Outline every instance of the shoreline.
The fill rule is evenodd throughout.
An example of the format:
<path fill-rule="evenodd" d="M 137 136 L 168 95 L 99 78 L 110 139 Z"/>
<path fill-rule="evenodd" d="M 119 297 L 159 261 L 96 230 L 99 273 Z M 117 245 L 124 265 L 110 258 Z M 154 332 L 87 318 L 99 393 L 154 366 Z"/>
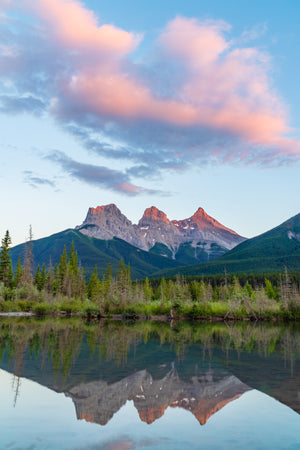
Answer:
<path fill-rule="evenodd" d="M 36 314 L 31 312 L 1 312 L 0 315 L 0 317 L 29 317 L 36 316 Z"/>
<path fill-rule="evenodd" d="M 275 317 L 265 318 L 246 317 L 222 316 L 205 316 L 193 317 L 181 316 L 173 317 L 166 315 L 138 315 L 132 316 L 125 313 L 123 314 L 113 314 L 109 315 L 93 314 L 69 313 L 62 311 L 58 312 L 53 312 L 46 314 L 40 314 L 32 312 L 0 312 L 0 317 L 36 317 L 41 318 L 45 317 L 64 318 L 80 317 L 85 320 L 101 321 L 101 319 L 105 320 L 122 321 L 158 321 L 172 324 L 174 322 L 180 321 L 203 322 L 239 322 L 243 321 L 252 322 L 299 322 L 300 318 Z"/>

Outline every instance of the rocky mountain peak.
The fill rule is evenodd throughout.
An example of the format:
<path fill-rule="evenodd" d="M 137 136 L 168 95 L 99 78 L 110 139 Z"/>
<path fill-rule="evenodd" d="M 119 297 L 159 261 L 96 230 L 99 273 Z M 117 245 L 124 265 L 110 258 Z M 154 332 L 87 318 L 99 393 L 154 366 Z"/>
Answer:
<path fill-rule="evenodd" d="M 90 207 L 88 211 L 88 215 L 93 215 L 91 216 L 99 215 L 104 213 L 109 214 L 121 214 L 121 212 L 114 203 L 106 205 L 98 206 L 96 208 Z"/>
<path fill-rule="evenodd" d="M 85 220 L 81 226 L 75 227 L 83 233 L 91 237 L 96 237 L 100 239 L 111 239 L 114 237 L 120 237 L 127 241 L 136 245 L 132 231 L 133 226 L 130 220 L 119 210 L 115 204 L 110 204 L 106 205 L 98 206 L 95 208 L 90 207 Z"/>
<path fill-rule="evenodd" d="M 199 207 L 192 217 L 208 217 L 208 216 L 202 207 Z"/>
<path fill-rule="evenodd" d="M 98 206 L 96 208 L 90 207 L 86 218 L 84 223 L 90 223 L 97 224 L 103 226 L 105 222 L 106 225 L 115 224 L 115 226 L 118 221 L 127 225 L 131 223 L 122 213 L 115 204 L 110 204 L 106 205 Z"/>
<path fill-rule="evenodd" d="M 195 255 L 195 260 L 207 261 L 216 258 L 245 239 L 221 224 L 211 217 L 200 207 L 191 218 L 180 220 L 174 220 L 170 221 L 165 213 L 154 206 L 147 208 L 139 222 L 138 225 L 134 224 L 119 210 L 115 204 L 108 204 L 93 208 L 89 208 L 87 216 L 82 225 L 75 227 L 83 234 L 100 239 L 111 239 L 116 237 L 125 241 L 141 249 L 148 251 L 155 247 L 155 252 L 159 252 L 162 256 L 175 258 L 178 251 L 180 255 L 180 248 L 189 245 L 192 247 L 189 255 Z"/>
<path fill-rule="evenodd" d="M 197 210 L 188 220 L 196 224 L 199 229 L 203 229 L 207 227 L 218 226 L 218 225 L 223 228 L 223 225 L 219 224 L 215 219 L 208 215 L 202 207 L 199 207 Z"/>
<path fill-rule="evenodd" d="M 142 217 L 139 222 L 139 225 L 154 222 L 159 222 L 170 223 L 170 222 L 165 213 L 154 206 L 150 206 L 152 207 L 146 209 Z"/>
<path fill-rule="evenodd" d="M 192 216 L 188 219 L 187 220 L 192 222 L 196 224 L 199 230 L 203 230 L 206 228 L 215 228 L 228 231 L 233 234 L 236 235 L 236 233 L 232 230 L 226 227 L 220 223 L 215 219 L 207 214 L 203 208 L 199 207 L 193 216 Z"/>

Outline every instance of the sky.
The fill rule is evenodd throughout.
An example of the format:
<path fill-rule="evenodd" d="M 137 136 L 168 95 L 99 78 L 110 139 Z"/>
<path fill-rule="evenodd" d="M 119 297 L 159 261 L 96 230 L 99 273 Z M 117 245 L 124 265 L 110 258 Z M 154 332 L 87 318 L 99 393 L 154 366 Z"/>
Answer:
<path fill-rule="evenodd" d="M 298 0 L 229 1 L 217 0 L 109 0 L 0 0 L 0 174 L 1 202 L 0 235 L 9 229 L 14 245 L 25 241 L 31 224 L 34 238 L 40 238 L 81 224 L 89 208 L 114 202 L 132 222 L 137 223 L 145 208 L 154 205 L 165 212 L 170 220 L 190 217 L 200 206 L 221 223 L 246 237 L 252 237 L 268 230 L 299 213 L 300 101 L 299 79 L 300 11 Z"/>

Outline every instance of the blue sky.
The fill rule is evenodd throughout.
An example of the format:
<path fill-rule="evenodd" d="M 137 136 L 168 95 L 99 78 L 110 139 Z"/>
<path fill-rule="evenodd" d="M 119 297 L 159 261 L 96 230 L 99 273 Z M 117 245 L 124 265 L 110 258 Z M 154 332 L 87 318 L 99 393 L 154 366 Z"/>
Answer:
<path fill-rule="evenodd" d="M 0 5 L 0 128 L 2 211 L 0 225 L 0 233 L 10 230 L 14 244 L 24 241 L 31 223 L 35 239 L 81 224 L 89 207 L 115 202 L 131 221 L 137 222 L 146 207 L 154 205 L 163 210 L 170 219 L 182 219 L 191 216 L 199 206 L 226 226 L 249 238 L 264 232 L 299 212 L 299 118 L 300 92 L 298 88 L 300 35 L 298 29 L 300 10 L 298 1 L 202 1 L 112 0 L 108 2 L 64 0 L 1 0 Z"/>

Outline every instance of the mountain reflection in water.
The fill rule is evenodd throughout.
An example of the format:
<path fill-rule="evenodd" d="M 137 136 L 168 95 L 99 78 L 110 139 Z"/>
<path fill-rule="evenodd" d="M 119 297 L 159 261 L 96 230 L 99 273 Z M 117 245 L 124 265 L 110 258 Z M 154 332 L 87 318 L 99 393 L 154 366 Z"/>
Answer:
<path fill-rule="evenodd" d="M 151 424 L 163 416 L 167 408 L 180 408 L 191 412 L 200 424 L 204 425 L 212 415 L 251 389 L 256 389 L 271 396 L 299 413 L 300 409 L 300 324 L 266 324 L 262 323 L 214 324 L 197 324 L 179 323 L 170 328 L 170 324 L 150 322 L 123 323 L 104 321 L 86 323 L 78 319 L 67 319 L 39 320 L 32 318 L 0 318 L 0 360 L 1 368 L 16 375 L 15 399 L 22 395 L 22 389 L 18 384 L 18 377 L 24 377 L 71 398 L 75 406 L 77 418 L 105 426 L 127 401 L 132 401 L 141 421 Z"/>
<path fill-rule="evenodd" d="M 200 377 L 193 376 L 189 383 L 181 381 L 177 372 L 173 367 L 162 379 L 156 380 L 145 370 L 137 372 L 111 385 L 106 382 L 98 381 L 76 386 L 66 393 L 74 402 L 78 419 L 84 419 L 104 426 L 113 416 L 128 400 L 132 400 L 141 420 L 149 424 L 160 418 L 168 407 L 180 407 L 192 412 L 201 425 L 205 424 L 209 417 L 231 401 L 237 398 L 250 388 L 233 376 L 227 376 L 218 381 L 214 381 L 212 372 L 203 373 Z"/>

